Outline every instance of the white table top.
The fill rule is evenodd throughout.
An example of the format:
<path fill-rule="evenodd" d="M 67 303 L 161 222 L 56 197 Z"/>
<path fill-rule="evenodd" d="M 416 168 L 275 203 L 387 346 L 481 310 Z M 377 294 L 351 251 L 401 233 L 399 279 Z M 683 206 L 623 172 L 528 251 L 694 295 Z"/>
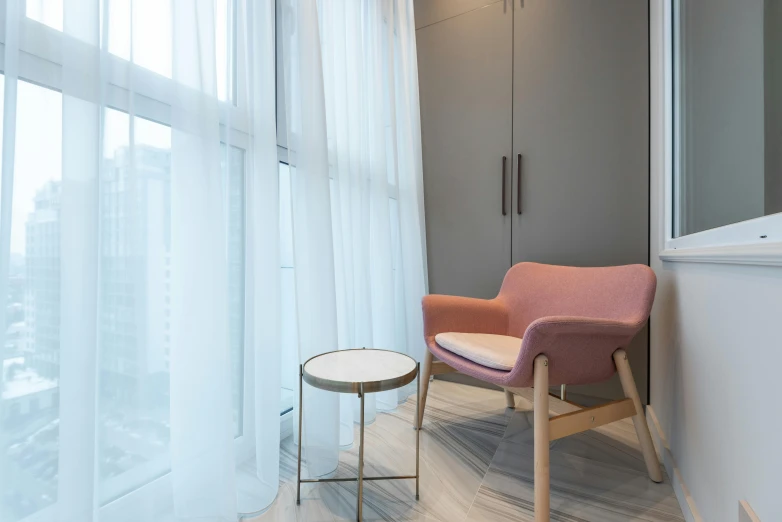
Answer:
<path fill-rule="evenodd" d="M 330 352 L 314 357 L 305 363 L 303 370 L 304 380 L 314 386 L 328 390 L 349 393 L 358 392 L 362 384 L 366 393 L 398 388 L 412 381 L 415 377 L 417 369 L 416 361 L 407 355 L 392 351 L 368 348 L 336 351 Z"/>

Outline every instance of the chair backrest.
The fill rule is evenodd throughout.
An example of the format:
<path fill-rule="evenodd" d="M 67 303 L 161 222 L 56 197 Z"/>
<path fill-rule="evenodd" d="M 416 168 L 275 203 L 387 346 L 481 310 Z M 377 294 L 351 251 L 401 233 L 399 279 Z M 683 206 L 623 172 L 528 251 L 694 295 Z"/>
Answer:
<path fill-rule="evenodd" d="M 509 315 L 509 335 L 522 337 L 530 323 L 539 318 L 549 316 L 578 316 L 614 320 L 641 325 L 649 318 L 656 288 L 656 276 L 650 268 L 644 265 L 633 265 L 586 268 L 548 265 L 535 263 L 519 263 L 511 268 L 505 276 L 498 298 L 506 304 Z"/>

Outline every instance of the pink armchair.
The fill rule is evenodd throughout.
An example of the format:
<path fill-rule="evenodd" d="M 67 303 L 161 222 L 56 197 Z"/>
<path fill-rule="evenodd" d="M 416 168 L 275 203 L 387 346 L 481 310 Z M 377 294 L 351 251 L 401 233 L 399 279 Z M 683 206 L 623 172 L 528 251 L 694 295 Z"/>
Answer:
<path fill-rule="evenodd" d="M 520 263 L 512 267 L 505 276 L 499 295 L 490 300 L 438 295 L 430 295 L 423 298 L 424 334 L 428 349 L 423 368 L 417 425 L 422 426 L 430 375 L 457 371 L 504 388 L 508 407 L 514 407 L 514 391 L 534 386 L 535 505 L 536 521 L 549 521 L 549 441 L 632 416 L 650 478 L 656 482 L 662 481 L 662 475 L 633 377 L 624 350 L 649 318 L 657 281 L 652 270 L 643 265 L 591 268 L 562 267 L 532 263 Z M 626 399 L 548 419 L 548 385 L 595 383 L 611 377 L 615 371 L 619 373 Z M 453 335 L 453 333 L 494 335 Z"/>

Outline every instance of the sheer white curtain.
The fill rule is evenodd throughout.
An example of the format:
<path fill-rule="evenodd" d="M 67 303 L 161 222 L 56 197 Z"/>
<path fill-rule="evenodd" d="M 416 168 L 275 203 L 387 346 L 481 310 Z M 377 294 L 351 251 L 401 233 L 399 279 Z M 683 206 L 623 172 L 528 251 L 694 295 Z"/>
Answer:
<path fill-rule="evenodd" d="M 414 25 L 411 0 L 337 2 L 309 0 L 282 0 L 282 40 L 284 49 L 285 93 L 289 156 L 292 175 L 294 262 L 298 308 L 299 358 L 302 362 L 314 355 L 334 349 L 374 347 L 398 350 L 420 359 L 423 353 L 420 301 L 426 290 L 422 175 Z M 333 397 L 305 386 L 303 445 L 310 475 L 325 475 L 337 466 L 336 446 L 352 444 L 358 405 L 355 397 L 343 396 L 338 404 Z M 393 409 L 413 391 L 408 387 L 367 397 L 367 422 L 373 421 L 376 411 Z"/>
<path fill-rule="evenodd" d="M 55 522 L 192 520 L 233 521 L 239 513 L 260 511 L 275 499 L 279 480 L 280 333 L 279 328 L 279 204 L 274 101 L 274 1 L 228 0 L 8 0 L 2 3 L 2 179 L 0 185 L 0 292 L 7 300 L 0 309 L 0 329 L 3 333 L 2 399 L 0 403 L 0 521 Z"/>
<path fill-rule="evenodd" d="M 420 358 L 422 346 L 420 300 L 426 288 L 414 27 L 410 0 L 350 3 L 284 0 L 285 77 L 291 172 L 296 307 L 294 336 L 281 327 L 280 195 L 275 122 L 274 0 L 7 0 L 0 3 L 2 159 L 0 163 L 0 294 L 7 300 L 0 308 L 2 359 L 0 413 L 0 522 L 226 521 L 264 509 L 275 499 L 279 484 L 281 339 L 295 338 L 299 361 L 326 350 L 366 345 L 395 349 Z M 324 476 L 336 468 L 339 446 L 352 442 L 354 400 L 306 388 L 305 454 L 308 474 Z M 393 408 L 410 390 L 379 394 L 371 410 Z"/>

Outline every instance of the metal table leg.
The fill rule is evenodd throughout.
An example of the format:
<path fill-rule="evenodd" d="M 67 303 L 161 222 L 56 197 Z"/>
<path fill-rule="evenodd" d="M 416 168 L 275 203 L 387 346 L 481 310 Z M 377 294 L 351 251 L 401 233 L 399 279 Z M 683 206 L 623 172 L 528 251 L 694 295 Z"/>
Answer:
<path fill-rule="evenodd" d="M 359 392 L 360 404 L 360 424 L 358 466 L 358 476 L 353 478 L 315 478 L 301 479 L 301 459 L 303 443 L 303 365 L 300 365 L 299 380 L 299 419 L 298 434 L 299 438 L 297 470 L 297 505 L 300 505 L 300 492 L 302 483 L 308 483 L 357 482 L 357 514 L 356 519 L 360 522 L 363 518 L 363 481 L 368 480 L 399 480 L 416 479 L 416 500 L 419 500 L 420 454 L 420 425 L 416 430 L 416 475 L 380 476 L 364 477 L 364 442 L 365 420 L 365 396 L 363 383 L 360 384 Z M 417 390 L 416 405 L 416 413 L 420 409 L 420 363 L 416 363 Z"/>
<path fill-rule="evenodd" d="M 302 438 L 303 398 L 303 365 L 300 365 L 299 386 L 299 412 L 298 435 L 298 456 L 297 463 L 298 461 L 297 470 L 297 505 L 300 505 L 301 472 L 301 453 L 303 442 Z"/>
<path fill-rule="evenodd" d="M 363 391 L 363 384 L 361 384 L 359 395 L 360 399 L 360 430 L 359 445 L 357 495 L 357 500 L 358 504 L 357 509 L 357 519 L 359 522 L 362 520 L 363 512 L 363 478 L 364 456 L 364 425 L 365 415 L 364 411 L 365 399 L 365 395 Z"/>
<path fill-rule="evenodd" d="M 419 481 L 420 443 L 420 434 L 421 426 L 417 426 L 416 433 L 416 496 L 416 500 L 419 500 Z M 417 420 L 420 409 L 420 362 L 416 364 L 417 370 L 417 395 L 415 415 Z"/>

